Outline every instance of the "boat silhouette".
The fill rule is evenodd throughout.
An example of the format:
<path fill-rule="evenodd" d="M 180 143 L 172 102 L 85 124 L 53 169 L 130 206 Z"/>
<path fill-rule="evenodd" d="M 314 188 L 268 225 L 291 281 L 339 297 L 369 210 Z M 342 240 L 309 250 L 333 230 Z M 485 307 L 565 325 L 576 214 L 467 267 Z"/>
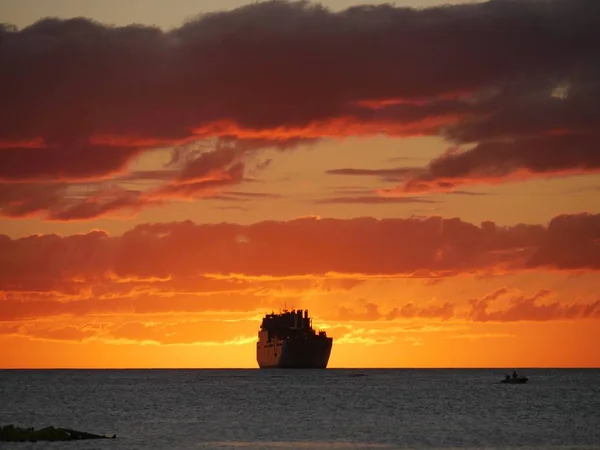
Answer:
<path fill-rule="evenodd" d="M 529 379 L 525 376 L 521 376 L 517 375 L 516 371 L 514 371 L 511 378 L 507 373 L 504 379 L 500 381 L 500 383 L 507 384 L 522 384 L 526 383 Z"/>
<path fill-rule="evenodd" d="M 528 377 L 520 376 L 521 377 L 514 378 L 510 378 L 501 380 L 500 383 L 507 384 L 523 384 L 527 382 L 529 380 Z"/>
<path fill-rule="evenodd" d="M 327 336 L 325 331 L 316 331 L 312 326 L 312 320 L 309 316 L 307 311 L 297 310 L 288 311 L 286 310 L 279 314 L 267 314 L 263 319 L 258 335 L 258 340 L 256 350 L 257 361 L 260 368 L 294 368 L 299 369 L 303 368 L 326 369 L 331 351 L 333 339 Z"/>

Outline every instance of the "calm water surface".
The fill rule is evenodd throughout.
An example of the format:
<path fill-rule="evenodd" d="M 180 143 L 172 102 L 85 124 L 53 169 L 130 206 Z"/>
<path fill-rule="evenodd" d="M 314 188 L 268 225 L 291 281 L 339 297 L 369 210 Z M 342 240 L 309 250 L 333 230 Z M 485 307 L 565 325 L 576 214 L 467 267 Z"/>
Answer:
<path fill-rule="evenodd" d="M 1 448 L 30 449 L 259 449 L 469 449 L 473 448 L 600 449 L 600 370 L 526 370 L 531 382 L 525 385 L 505 385 L 496 383 L 504 374 L 504 370 L 352 370 L 330 369 L 325 371 L 235 370 L 104 370 L 0 371 L 0 423 L 39 428 L 49 425 L 108 435 L 117 434 L 117 440 L 56 443 L 0 443 Z"/>

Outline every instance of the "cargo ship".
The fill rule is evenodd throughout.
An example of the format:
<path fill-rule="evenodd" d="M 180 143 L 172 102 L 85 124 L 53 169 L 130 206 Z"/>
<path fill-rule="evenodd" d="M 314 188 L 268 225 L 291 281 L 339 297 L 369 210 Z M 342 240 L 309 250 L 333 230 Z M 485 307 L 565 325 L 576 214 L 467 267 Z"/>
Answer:
<path fill-rule="evenodd" d="M 295 310 L 289 311 L 285 310 L 278 314 L 267 314 L 263 319 L 258 335 L 257 350 L 257 361 L 260 368 L 298 368 L 326 369 L 332 348 L 333 338 L 327 336 L 325 331 L 315 331 L 312 326 L 312 320 L 308 314 L 308 310 Z"/>

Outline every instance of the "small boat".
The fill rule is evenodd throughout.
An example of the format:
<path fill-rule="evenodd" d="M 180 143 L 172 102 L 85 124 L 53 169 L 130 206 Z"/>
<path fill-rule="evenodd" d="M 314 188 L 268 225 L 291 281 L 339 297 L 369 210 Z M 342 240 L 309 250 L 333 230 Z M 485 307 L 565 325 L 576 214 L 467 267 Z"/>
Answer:
<path fill-rule="evenodd" d="M 506 378 L 500 381 L 500 383 L 511 384 L 523 384 L 527 382 L 529 378 L 522 376 L 518 376 L 520 377 Z"/>

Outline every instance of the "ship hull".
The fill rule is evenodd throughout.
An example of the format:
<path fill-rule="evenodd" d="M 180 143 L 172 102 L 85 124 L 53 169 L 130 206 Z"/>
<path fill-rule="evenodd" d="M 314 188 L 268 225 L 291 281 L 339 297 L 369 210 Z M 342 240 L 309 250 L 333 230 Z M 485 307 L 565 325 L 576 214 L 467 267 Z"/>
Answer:
<path fill-rule="evenodd" d="M 325 369 L 328 363 L 332 346 L 332 338 L 319 336 L 311 338 L 301 338 L 297 339 L 289 338 L 281 340 L 275 339 L 268 343 L 259 341 L 257 344 L 257 361 L 260 369 L 275 368 L 306 369 Z"/>

